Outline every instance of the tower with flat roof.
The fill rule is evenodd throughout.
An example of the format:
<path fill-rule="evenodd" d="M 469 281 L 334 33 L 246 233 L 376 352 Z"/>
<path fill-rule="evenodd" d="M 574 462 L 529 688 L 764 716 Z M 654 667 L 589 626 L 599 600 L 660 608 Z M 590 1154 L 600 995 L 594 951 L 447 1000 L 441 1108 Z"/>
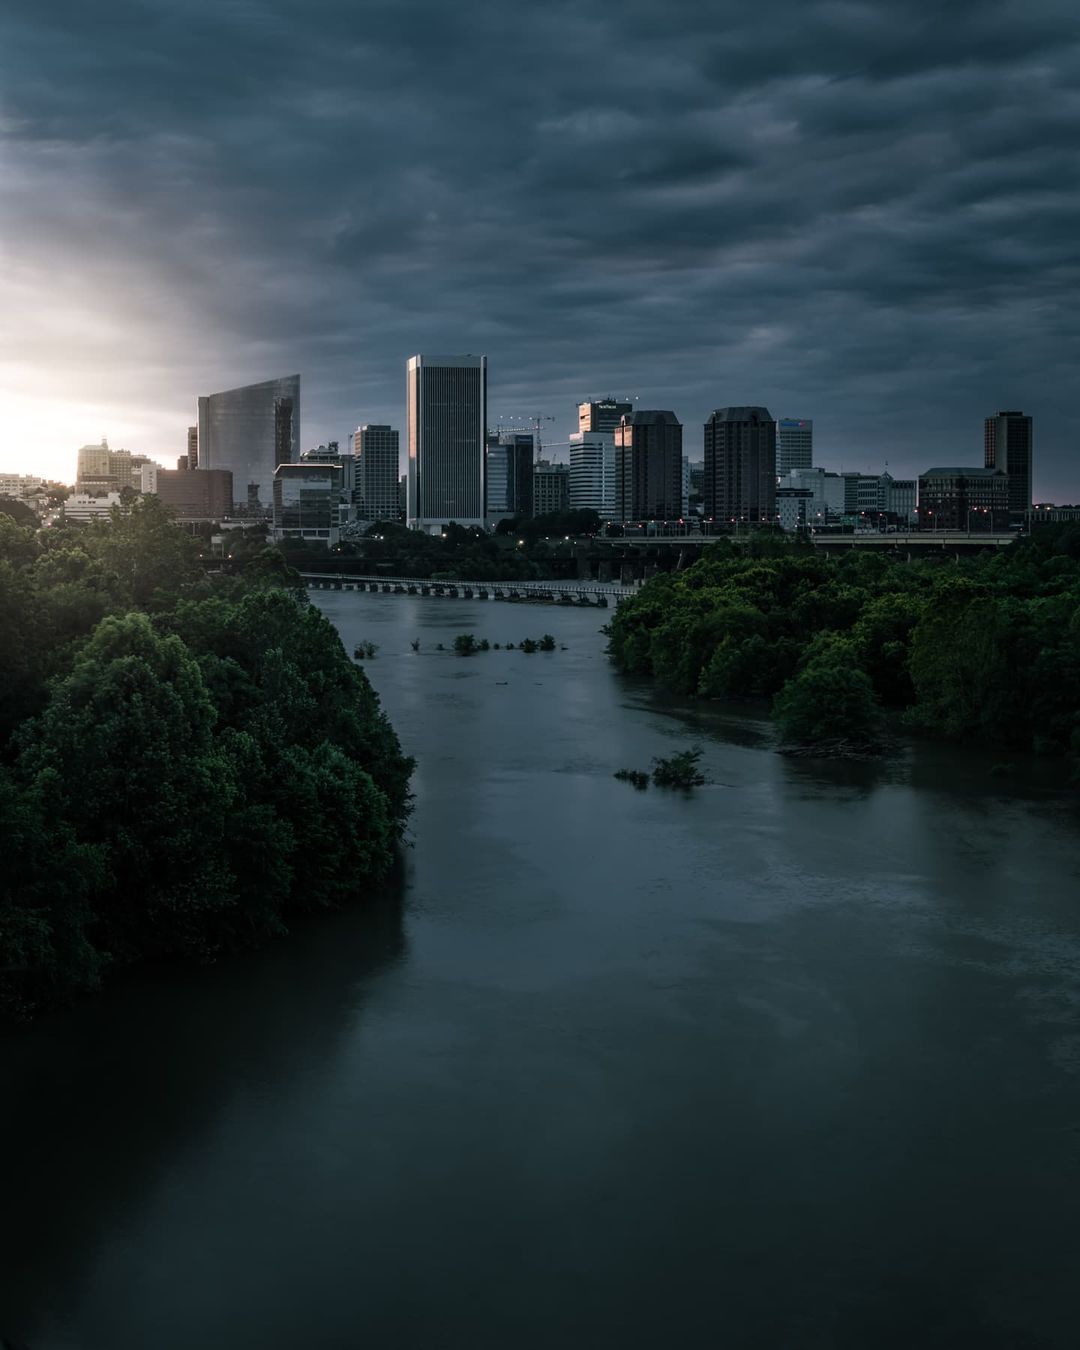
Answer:
<path fill-rule="evenodd" d="M 1014 523 L 1023 522 L 1031 509 L 1033 496 L 1033 418 L 1019 410 L 1002 410 L 984 421 L 984 467 L 1005 472 L 1009 480 L 1009 511 Z"/>
<path fill-rule="evenodd" d="M 200 397 L 198 401 L 197 464 L 198 470 L 223 469 L 232 473 L 233 509 L 240 514 L 268 514 L 274 507 L 274 475 L 278 466 L 300 461 L 300 378 L 298 374 Z"/>
<path fill-rule="evenodd" d="M 734 406 L 714 410 L 704 425 L 704 511 L 706 518 L 721 523 L 770 523 L 776 518 L 776 423 L 767 409 L 760 406 Z"/>
<path fill-rule="evenodd" d="M 414 528 L 436 533 L 449 523 L 483 527 L 485 523 L 485 461 L 487 410 L 487 358 L 481 355 L 428 356 L 417 354 L 407 361 L 408 523 Z"/>

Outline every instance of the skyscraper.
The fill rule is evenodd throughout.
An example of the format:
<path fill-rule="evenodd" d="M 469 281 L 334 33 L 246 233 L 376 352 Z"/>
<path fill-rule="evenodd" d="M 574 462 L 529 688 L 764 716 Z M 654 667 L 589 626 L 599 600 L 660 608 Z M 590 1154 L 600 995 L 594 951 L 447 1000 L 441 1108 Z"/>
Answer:
<path fill-rule="evenodd" d="M 354 436 L 354 445 L 357 461 L 358 515 L 362 520 L 399 520 L 399 434 L 397 429 L 381 424 L 366 424 L 358 428 Z"/>
<path fill-rule="evenodd" d="M 776 424 L 766 408 L 757 405 L 715 409 L 704 426 L 704 511 L 706 518 L 720 522 L 772 522 L 775 516 L 776 456 Z"/>
<path fill-rule="evenodd" d="M 533 515 L 533 473 L 534 437 L 532 433 L 514 432 L 489 435 L 486 450 L 485 485 L 487 522 L 492 525 L 503 519 Z"/>
<path fill-rule="evenodd" d="M 614 433 L 616 519 L 621 521 L 676 520 L 682 516 L 683 481 L 682 460 L 682 427 L 674 413 L 668 410 L 640 410 L 622 415 Z"/>
<path fill-rule="evenodd" d="M 1018 410 L 1005 410 L 985 419 L 984 428 L 985 467 L 1004 471 L 1009 477 L 1009 510 L 1014 523 L 1024 520 L 1032 505 L 1033 435 L 1032 417 Z"/>
<path fill-rule="evenodd" d="M 407 365 L 407 433 L 409 484 L 408 524 L 433 533 L 452 521 L 469 527 L 485 525 L 485 455 L 487 408 L 487 357 L 469 355 L 451 356 L 412 356 Z"/>
<path fill-rule="evenodd" d="M 633 412 L 632 402 L 608 398 L 583 402 L 579 404 L 579 433 L 614 433 L 622 417 Z"/>
<path fill-rule="evenodd" d="M 777 473 L 782 475 L 794 470 L 809 469 L 813 467 L 812 443 L 813 439 L 813 419 L 801 419 L 781 418 L 777 423 Z"/>
<path fill-rule="evenodd" d="M 615 459 L 614 436 L 612 432 L 585 432 L 571 434 L 569 441 L 570 481 L 570 505 L 572 509 L 591 509 L 596 511 L 604 521 L 615 517 Z"/>
<path fill-rule="evenodd" d="M 272 510 L 274 474 L 278 465 L 298 462 L 300 455 L 300 378 L 299 374 L 201 397 L 198 401 L 197 462 L 198 469 L 228 469 L 233 475 L 234 510 L 261 515 Z"/>
<path fill-rule="evenodd" d="M 111 462 L 111 452 L 104 437 L 100 444 L 87 444 L 78 450 L 76 484 L 81 490 L 106 489 L 115 488 L 116 484 Z"/>
<path fill-rule="evenodd" d="M 187 430 L 187 466 L 189 470 L 193 470 L 198 467 L 198 425 L 194 426 L 189 426 Z"/>

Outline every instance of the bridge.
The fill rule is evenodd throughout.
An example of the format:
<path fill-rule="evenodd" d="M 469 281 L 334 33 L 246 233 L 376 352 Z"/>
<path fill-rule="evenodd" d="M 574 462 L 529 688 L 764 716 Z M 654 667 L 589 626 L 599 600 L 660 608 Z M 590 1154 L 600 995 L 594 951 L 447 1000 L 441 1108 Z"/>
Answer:
<path fill-rule="evenodd" d="M 940 531 L 917 531 L 902 533 L 816 534 L 811 536 L 814 547 L 822 549 L 834 549 L 840 551 L 853 549 L 892 550 L 905 553 L 910 557 L 914 551 L 921 554 L 970 552 L 985 550 L 998 550 L 1009 546 L 1015 542 L 1017 535 L 982 532 Z"/>
<path fill-rule="evenodd" d="M 625 598 L 632 590 L 619 584 L 588 581 L 496 581 L 444 580 L 301 571 L 300 576 L 309 589 L 351 590 L 378 593 L 432 596 L 471 599 L 542 603 L 604 608 Z"/>

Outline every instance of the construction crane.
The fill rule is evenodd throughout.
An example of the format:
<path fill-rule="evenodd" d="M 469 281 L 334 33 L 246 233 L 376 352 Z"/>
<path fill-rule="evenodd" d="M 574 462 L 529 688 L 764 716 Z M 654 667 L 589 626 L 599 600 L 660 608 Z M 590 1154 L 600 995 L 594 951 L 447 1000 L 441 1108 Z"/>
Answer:
<path fill-rule="evenodd" d="M 496 427 L 496 434 L 500 436 L 504 433 L 523 432 L 527 429 L 531 429 L 534 439 L 534 459 L 540 459 L 542 448 L 542 432 L 544 422 L 556 422 L 556 416 L 537 413 L 530 417 L 519 418 L 511 415 L 510 422 L 504 423 L 501 418 Z"/>
<path fill-rule="evenodd" d="M 544 422 L 550 422 L 554 423 L 556 419 L 553 415 L 547 415 L 540 413 L 536 413 L 531 420 L 531 424 L 534 432 L 535 442 L 534 459 L 538 460 L 542 457 L 541 453 L 542 449 L 542 436 L 541 434 Z"/>

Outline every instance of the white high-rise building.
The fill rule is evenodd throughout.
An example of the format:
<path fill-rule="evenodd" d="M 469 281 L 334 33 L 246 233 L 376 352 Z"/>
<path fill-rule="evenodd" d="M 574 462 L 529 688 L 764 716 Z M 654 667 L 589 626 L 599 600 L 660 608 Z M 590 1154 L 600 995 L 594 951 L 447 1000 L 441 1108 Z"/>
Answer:
<path fill-rule="evenodd" d="M 602 520 L 613 520 L 615 516 L 615 452 L 613 432 L 583 431 L 569 435 L 570 482 L 570 509 L 591 509 L 597 511 Z"/>
<path fill-rule="evenodd" d="M 780 418 L 777 423 L 776 454 L 776 473 L 783 476 L 793 470 L 810 470 L 813 464 L 813 419 Z"/>
<path fill-rule="evenodd" d="M 415 355 L 407 361 L 408 522 L 411 527 L 437 533 L 448 523 L 483 527 L 485 523 L 485 454 L 487 411 L 487 361 L 484 355 L 431 356 Z"/>

